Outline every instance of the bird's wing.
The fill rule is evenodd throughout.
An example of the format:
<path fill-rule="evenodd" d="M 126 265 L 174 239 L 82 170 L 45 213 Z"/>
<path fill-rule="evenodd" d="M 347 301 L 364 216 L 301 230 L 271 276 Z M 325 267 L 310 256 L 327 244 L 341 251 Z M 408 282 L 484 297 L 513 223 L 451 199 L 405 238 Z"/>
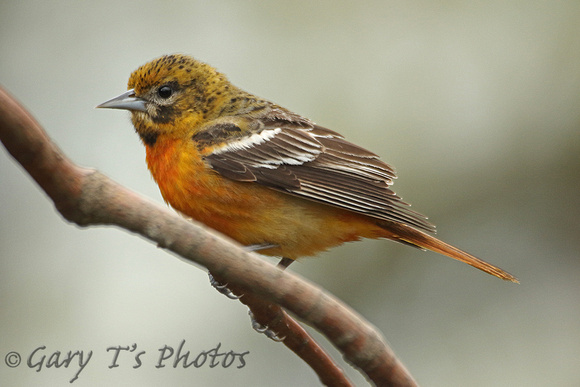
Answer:
<path fill-rule="evenodd" d="M 235 123 L 229 122 L 212 125 L 192 137 L 199 147 L 212 150 L 204 156 L 210 166 L 224 177 L 237 181 L 254 182 L 294 195 L 380 219 L 398 222 L 429 232 L 435 232 L 435 227 L 427 221 L 425 216 L 411 210 L 407 204 L 389 188 L 396 176 L 394 169 L 373 153 L 349 142 L 336 132 L 317 126 L 306 120 L 299 122 L 281 119 L 262 120 L 257 130 L 243 130 Z"/>

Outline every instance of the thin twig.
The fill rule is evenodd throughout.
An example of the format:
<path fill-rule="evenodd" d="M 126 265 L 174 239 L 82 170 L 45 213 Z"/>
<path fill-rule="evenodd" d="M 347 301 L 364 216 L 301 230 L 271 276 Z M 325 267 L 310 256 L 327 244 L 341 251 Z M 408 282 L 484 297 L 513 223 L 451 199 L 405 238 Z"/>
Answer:
<path fill-rule="evenodd" d="M 331 386 L 339 386 L 348 387 L 352 385 L 346 376 L 340 368 L 316 341 L 304 330 L 301 325 L 277 305 L 269 302 L 251 292 L 251 289 L 244 289 L 232 284 L 227 287 L 236 294 L 243 296 L 238 299 L 252 311 L 253 317 L 260 324 L 278 337 L 282 342 L 286 346 L 307 363 L 317 374 L 320 380 L 324 385 Z"/>

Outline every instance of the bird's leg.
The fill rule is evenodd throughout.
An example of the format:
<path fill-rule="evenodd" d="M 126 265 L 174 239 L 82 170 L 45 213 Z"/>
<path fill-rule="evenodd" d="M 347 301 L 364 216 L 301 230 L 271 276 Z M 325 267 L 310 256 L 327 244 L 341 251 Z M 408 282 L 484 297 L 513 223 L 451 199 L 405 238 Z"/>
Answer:
<path fill-rule="evenodd" d="M 294 262 L 294 260 L 289 258 L 283 257 L 280 261 L 277 266 L 281 269 L 284 270 L 293 262 Z"/>

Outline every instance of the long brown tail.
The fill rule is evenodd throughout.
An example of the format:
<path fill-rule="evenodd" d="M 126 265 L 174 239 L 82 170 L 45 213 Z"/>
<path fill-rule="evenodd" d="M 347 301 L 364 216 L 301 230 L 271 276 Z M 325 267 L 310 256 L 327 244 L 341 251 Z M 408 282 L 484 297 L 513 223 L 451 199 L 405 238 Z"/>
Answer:
<path fill-rule="evenodd" d="M 388 228 L 384 228 L 393 233 L 393 239 L 442 254 L 468 264 L 487 273 L 502 279 L 510 281 L 515 283 L 519 283 L 518 279 L 514 276 L 507 272 L 466 252 L 459 249 L 423 232 L 417 230 L 405 225 L 398 224 L 393 228 L 393 224 L 389 224 Z"/>

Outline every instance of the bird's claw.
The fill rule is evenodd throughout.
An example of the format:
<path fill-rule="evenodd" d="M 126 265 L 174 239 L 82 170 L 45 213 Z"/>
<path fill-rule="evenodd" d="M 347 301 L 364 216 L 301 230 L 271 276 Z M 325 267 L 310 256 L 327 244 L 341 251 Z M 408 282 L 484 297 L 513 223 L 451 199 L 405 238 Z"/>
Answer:
<path fill-rule="evenodd" d="M 253 314 L 251 310 L 249 310 L 248 313 L 251 319 L 252 328 L 257 332 L 265 335 L 272 340 L 276 342 L 281 342 L 286 338 L 284 337 L 279 337 L 278 334 L 273 331 L 267 326 L 263 325 L 256 321 Z"/>
<path fill-rule="evenodd" d="M 251 310 L 249 310 L 248 313 L 251 319 L 252 328 L 257 332 L 265 335 L 272 340 L 276 342 L 282 342 L 286 337 L 280 337 L 273 331 L 267 326 L 263 325 L 256 321 L 253 314 Z M 236 296 L 229 288 L 227 288 L 227 284 L 222 284 L 217 281 L 209 271 L 208 273 L 209 279 L 211 286 L 215 288 L 219 292 L 229 298 L 234 300 L 238 299 L 244 295 Z"/>
<path fill-rule="evenodd" d="M 209 279 L 211 286 L 215 288 L 216 290 L 230 299 L 235 300 L 236 300 L 242 297 L 243 295 L 238 296 L 233 293 L 228 287 L 227 289 L 227 284 L 220 284 L 213 276 L 209 271 L 208 273 Z"/>

